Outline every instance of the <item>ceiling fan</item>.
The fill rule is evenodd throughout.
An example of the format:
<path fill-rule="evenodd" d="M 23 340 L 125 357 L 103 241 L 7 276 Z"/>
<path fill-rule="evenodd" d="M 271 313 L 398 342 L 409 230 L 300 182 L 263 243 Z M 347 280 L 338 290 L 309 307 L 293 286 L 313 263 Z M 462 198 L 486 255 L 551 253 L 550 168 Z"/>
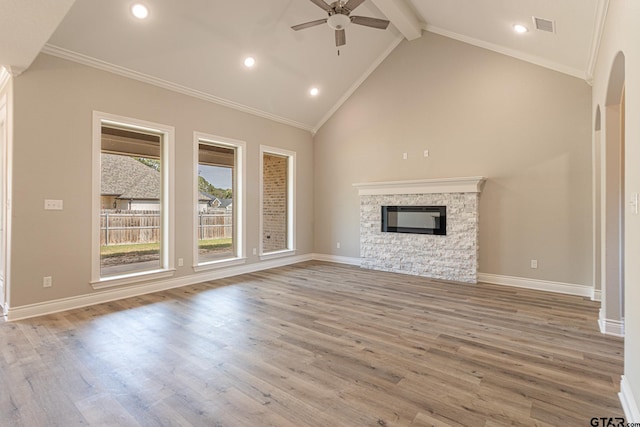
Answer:
<path fill-rule="evenodd" d="M 339 47 L 346 44 L 346 39 L 345 28 L 351 23 L 379 29 L 386 29 L 390 21 L 376 18 L 359 16 L 350 16 L 350 13 L 366 0 L 349 0 L 345 2 L 342 0 L 338 0 L 329 5 L 323 0 L 309 0 L 313 3 L 324 10 L 328 13 L 328 18 L 307 22 L 290 27 L 296 31 L 327 23 L 331 28 L 335 30 L 335 36 L 336 46 Z"/>

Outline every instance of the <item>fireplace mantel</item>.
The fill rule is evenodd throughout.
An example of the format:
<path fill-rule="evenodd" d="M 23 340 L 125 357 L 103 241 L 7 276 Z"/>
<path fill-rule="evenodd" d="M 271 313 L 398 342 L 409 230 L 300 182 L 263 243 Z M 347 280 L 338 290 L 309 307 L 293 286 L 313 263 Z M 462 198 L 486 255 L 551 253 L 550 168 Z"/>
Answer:
<path fill-rule="evenodd" d="M 475 176 L 473 177 L 467 177 L 413 180 L 379 182 L 357 183 L 353 184 L 353 187 L 357 188 L 360 196 L 367 195 L 419 194 L 458 193 L 481 193 L 486 178 L 481 176 Z"/>
<path fill-rule="evenodd" d="M 361 267 L 372 269 L 418 275 L 443 280 L 450 280 L 468 283 L 477 283 L 478 261 L 479 199 L 486 177 L 470 177 L 362 183 L 352 185 L 358 189 L 360 202 L 360 235 Z M 383 206 L 437 206 L 446 207 L 446 233 L 442 235 L 398 233 L 391 233 L 383 231 L 381 214 L 384 210 Z"/>

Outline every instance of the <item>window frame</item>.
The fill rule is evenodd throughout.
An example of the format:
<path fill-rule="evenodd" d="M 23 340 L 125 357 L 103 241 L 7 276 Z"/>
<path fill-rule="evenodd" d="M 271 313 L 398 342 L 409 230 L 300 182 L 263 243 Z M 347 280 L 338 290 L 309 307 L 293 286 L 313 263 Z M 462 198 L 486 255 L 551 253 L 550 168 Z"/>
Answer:
<path fill-rule="evenodd" d="M 259 189 L 259 254 L 260 260 L 266 260 L 296 255 L 296 237 L 295 233 L 296 227 L 296 152 L 280 148 L 263 145 L 260 145 Z M 265 253 L 263 245 L 264 223 L 264 154 L 269 154 L 287 158 L 287 247 L 284 249 Z"/>
<path fill-rule="evenodd" d="M 92 159 L 92 220 L 91 279 L 90 283 L 93 289 L 100 289 L 173 276 L 175 271 L 175 160 L 174 152 L 175 131 L 174 127 L 152 122 L 93 110 Z M 161 135 L 161 198 L 160 203 L 161 227 L 160 268 L 155 269 L 102 277 L 100 273 L 100 250 L 101 172 L 102 134 L 102 125 L 128 128 L 136 131 L 149 132 Z"/>
<path fill-rule="evenodd" d="M 246 262 L 246 218 L 245 199 L 246 181 L 245 177 L 246 163 L 246 142 L 243 141 L 195 131 L 193 138 L 193 197 L 192 201 L 193 209 L 193 268 L 195 272 L 203 271 L 220 268 L 243 264 Z M 235 166 L 234 177 L 235 185 L 233 199 L 233 214 L 234 228 L 233 226 L 235 253 L 230 257 L 200 262 L 198 247 L 198 210 L 199 188 L 198 181 L 199 147 L 200 143 L 235 149 Z"/>

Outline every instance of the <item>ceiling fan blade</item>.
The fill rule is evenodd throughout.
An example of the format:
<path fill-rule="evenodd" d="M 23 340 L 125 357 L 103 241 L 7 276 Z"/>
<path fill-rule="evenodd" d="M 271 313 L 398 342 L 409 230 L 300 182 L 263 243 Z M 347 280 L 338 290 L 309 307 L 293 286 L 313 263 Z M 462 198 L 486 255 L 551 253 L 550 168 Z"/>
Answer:
<path fill-rule="evenodd" d="M 346 34 L 344 29 L 340 30 L 335 30 L 335 33 L 336 47 L 338 47 L 342 46 L 346 44 Z"/>
<path fill-rule="evenodd" d="M 362 25 L 379 29 L 385 29 L 389 26 L 389 21 L 381 19 L 368 17 L 358 16 L 351 16 L 351 23 Z"/>
<path fill-rule="evenodd" d="M 347 9 L 351 12 L 364 2 L 366 0 L 350 0 L 342 7 L 346 9 Z"/>
<path fill-rule="evenodd" d="M 332 12 L 333 10 L 333 8 L 323 0 L 312 0 L 310 1 L 327 12 Z"/>
<path fill-rule="evenodd" d="M 300 30 L 319 25 L 323 24 L 327 22 L 327 18 L 323 19 L 322 19 L 296 25 L 291 27 L 292 29 L 296 31 Z"/>

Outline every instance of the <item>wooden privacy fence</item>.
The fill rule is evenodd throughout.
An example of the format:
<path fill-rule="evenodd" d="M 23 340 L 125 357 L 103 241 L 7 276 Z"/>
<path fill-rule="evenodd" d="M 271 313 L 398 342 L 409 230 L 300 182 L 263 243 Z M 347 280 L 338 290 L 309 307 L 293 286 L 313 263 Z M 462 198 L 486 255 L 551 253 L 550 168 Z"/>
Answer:
<path fill-rule="evenodd" d="M 101 246 L 110 245 L 145 243 L 154 243 L 159 241 L 160 235 L 160 211 L 126 210 L 101 210 L 100 231 Z M 198 240 L 207 240 L 225 238 L 231 238 L 233 233 L 232 220 L 232 213 L 198 213 Z"/>
<path fill-rule="evenodd" d="M 232 213 L 198 213 L 198 240 L 207 240 L 227 238 L 231 238 L 233 235 L 233 228 Z"/>

